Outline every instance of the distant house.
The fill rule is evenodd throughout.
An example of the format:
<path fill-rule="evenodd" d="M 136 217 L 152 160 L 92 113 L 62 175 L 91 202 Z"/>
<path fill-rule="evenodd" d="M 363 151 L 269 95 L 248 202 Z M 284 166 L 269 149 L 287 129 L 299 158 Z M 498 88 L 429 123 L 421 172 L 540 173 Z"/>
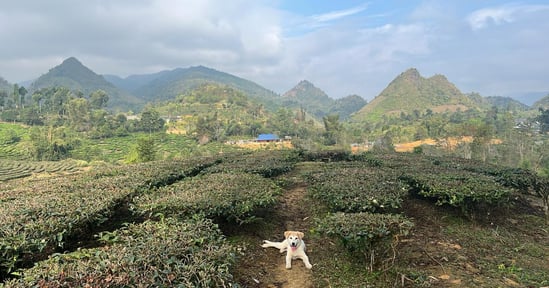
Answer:
<path fill-rule="evenodd" d="M 280 141 L 280 139 L 277 135 L 273 134 L 259 134 L 257 138 L 254 140 L 257 142 L 276 142 Z"/>

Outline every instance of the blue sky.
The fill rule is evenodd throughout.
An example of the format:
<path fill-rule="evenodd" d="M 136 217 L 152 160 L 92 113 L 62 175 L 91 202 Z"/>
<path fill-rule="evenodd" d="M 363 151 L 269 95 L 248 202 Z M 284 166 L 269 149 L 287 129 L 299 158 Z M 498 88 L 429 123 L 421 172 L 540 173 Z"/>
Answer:
<path fill-rule="evenodd" d="M 443 0 L 436 1 L 404 0 L 381 1 L 327 0 L 308 1 L 298 0 L 118 0 L 114 1 L 98 0 L 81 1 L 65 0 L 20 0 L 3 3 L 0 13 L 0 76 L 11 82 L 20 82 L 38 77 L 68 57 L 74 56 L 97 73 L 124 76 L 198 65 L 203 65 L 249 79 L 279 93 L 289 90 L 301 80 L 309 80 L 335 99 L 355 93 L 369 100 L 378 95 L 394 78 L 407 69 L 416 67 L 425 78 L 442 73 L 464 93 L 477 92 L 484 96 L 500 95 L 512 96 L 530 92 L 549 92 L 549 68 L 547 57 L 549 53 L 549 1 Z"/>

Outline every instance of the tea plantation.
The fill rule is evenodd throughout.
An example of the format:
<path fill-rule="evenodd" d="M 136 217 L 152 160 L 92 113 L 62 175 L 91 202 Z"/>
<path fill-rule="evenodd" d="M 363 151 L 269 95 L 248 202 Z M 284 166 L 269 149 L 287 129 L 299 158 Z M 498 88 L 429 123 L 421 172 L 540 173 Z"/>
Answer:
<path fill-rule="evenodd" d="M 311 152 L 293 150 L 225 153 L 219 156 L 149 162 L 131 165 L 96 167 L 88 171 L 75 170 L 68 174 L 26 178 L 20 175 L 54 172 L 57 167 L 39 163 L 10 162 L 0 172 L 0 237 L 0 287 L 246 287 L 239 268 L 245 266 L 246 253 L 252 253 L 261 244 L 235 240 L 226 231 L 253 231 L 241 237 L 261 237 L 271 225 L 279 202 L 289 187 L 298 183 L 307 187 L 307 208 L 313 223 L 306 232 L 313 242 L 324 239 L 350 252 L 348 268 L 327 269 L 325 247 L 317 246 L 312 250 L 314 287 L 330 286 L 321 281 L 328 281 L 375 287 L 385 287 L 403 286 L 438 287 L 428 279 L 427 270 L 402 268 L 399 264 L 409 262 L 407 246 L 424 224 L 416 221 L 420 214 L 409 214 L 411 203 L 419 203 L 459 221 L 479 226 L 490 225 L 492 214 L 502 218 L 511 211 L 519 211 L 537 223 L 542 223 L 540 183 L 544 181 L 526 170 L 513 170 L 460 159 L 426 157 L 414 154 L 381 154 L 369 153 L 354 155 L 341 151 Z M 501 271 L 487 267 L 481 280 L 496 277 L 495 287 L 509 279 L 518 285 L 535 287 L 549 285 L 549 273 L 543 263 L 516 258 L 520 251 L 509 255 L 516 267 L 526 261 L 530 263 L 527 274 L 507 272 L 512 262 L 504 262 Z M 549 260 L 548 226 L 541 224 L 529 245 L 536 257 Z"/>

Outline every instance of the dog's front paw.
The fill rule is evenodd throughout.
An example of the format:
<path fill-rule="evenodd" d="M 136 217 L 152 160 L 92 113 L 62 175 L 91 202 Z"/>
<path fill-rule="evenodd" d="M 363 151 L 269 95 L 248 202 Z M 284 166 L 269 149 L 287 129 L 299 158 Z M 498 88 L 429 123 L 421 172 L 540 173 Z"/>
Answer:
<path fill-rule="evenodd" d="M 291 263 L 289 266 L 287 263 L 286 268 L 287 269 L 291 269 Z"/>
<path fill-rule="evenodd" d="M 312 269 L 312 265 L 311 264 L 307 264 L 305 265 L 307 269 Z"/>

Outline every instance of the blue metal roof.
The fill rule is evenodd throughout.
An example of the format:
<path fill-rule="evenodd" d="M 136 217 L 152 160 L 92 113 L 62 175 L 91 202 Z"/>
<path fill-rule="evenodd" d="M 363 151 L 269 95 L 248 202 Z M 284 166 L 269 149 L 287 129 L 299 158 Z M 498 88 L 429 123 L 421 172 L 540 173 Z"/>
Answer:
<path fill-rule="evenodd" d="M 273 134 L 259 134 L 256 140 L 257 141 L 267 141 L 278 140 L 280 139 L 277 135 Z"/>

